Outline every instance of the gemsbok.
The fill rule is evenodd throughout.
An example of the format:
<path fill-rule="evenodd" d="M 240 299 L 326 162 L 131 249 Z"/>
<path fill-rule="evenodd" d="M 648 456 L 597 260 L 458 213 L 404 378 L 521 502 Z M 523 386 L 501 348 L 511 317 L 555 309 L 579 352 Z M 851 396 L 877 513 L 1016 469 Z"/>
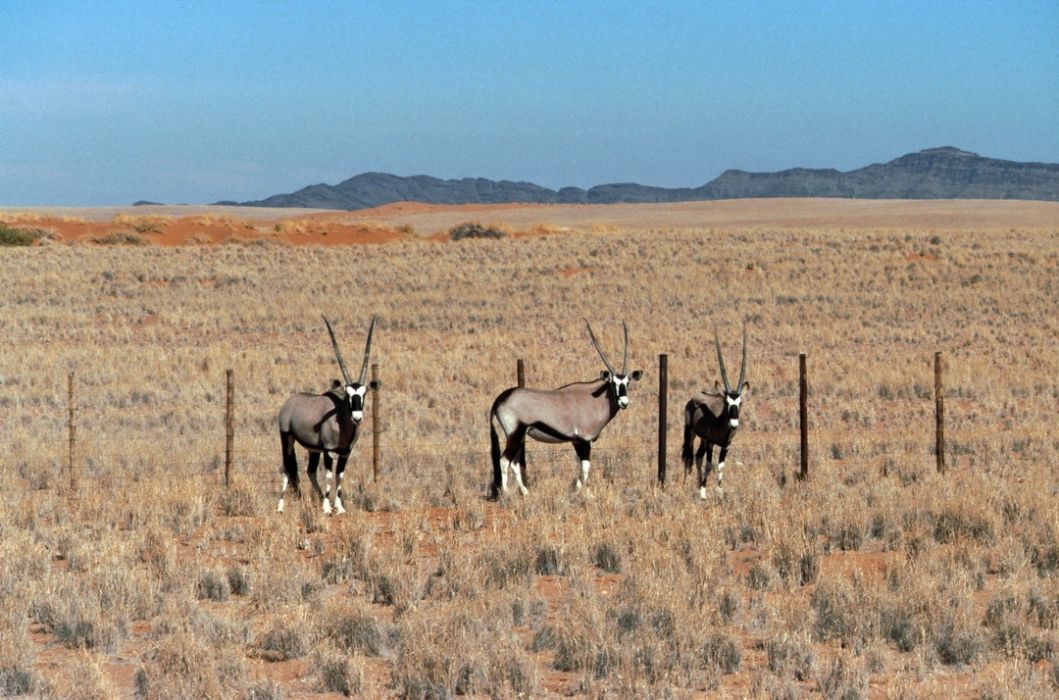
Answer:
<path fill-rule="evenodd" d="M 706 480 L 713 468 L 713 446 L 720 446 L 720 452 L 717 466 L 716 489 L 718 494 L 723 494 L 722 484 L 726 455 L 738 428 L 741 403 L 750 385 L 745 381 L 746 371 L 746 326 L 744 321 L 742 359 L 739 380 L 734 390 L 729 383 L 717 334 L 715 328 L 715 342 L 720 372 L 723 382 L 723 388 L 715 382 L 714 392 L 702 391 L 686 403 L 684 418 L 684 433 L 682 455 L 685 480 L 691 469 L 694 441 L 697 435 L 701 441 L 698 449 L 694 454 L 700 498 L 706 499 Z M 705 471 L 703 467 L 704 455 L 706 459 Z"/>
<path fill-rule="evenodd" d="M 347 369 L 331 324 L 323 317 L 346 385 L 334 379 L 330 390 L 323 394 L 297 393 L 288 398 L 279 411 L 278 420 L 283 456 L 283 482 L 277 511 L 283 513 L 285 492 L 290 485 L 300 497 L 297 461 L 294 448 L 296 442 L 308 451 L 307 473 L 315 492 L 322 500 L 324 514 L 332 514 L 330 498 L 332 473 L 335 481 L 334 512 L 340 514 L 345 512 L 341 498 L 341 482 L 349 455 L 359 436 L 364 413 L 364 400 L 367 389 L 377 389 L 378 382 L 364 383 L 369 362 L 373 332 L 378 318 L 373 315 L 369 327 L 362 366 L 358 380 L 353 381 Z M 317 477 L 317 471 L 322 453 L 327 477 L 326 491 L 321 490 Z M 332 470 L 332 452 L 337 456 L 337 466 Z"/>
<path fill-rule="evenodd" d="M 522 468 L 525 464 L 525 436 L 547 443 L 572 442 L 581 466 L 575 482 L 576 490 L 588 486 L 591 446 L 603 429 L 618 413 L 629 406 L 629 383 L 640 380 L 642 372 L 638 370 L 627 375 L 628 347 L 628 329 L 624 322 L 624 354 L 622 370 L 617 373 L 605 355 L 586 319 L 591 340 L 606 368 L 596 380 L 569 384 L 550 390 L 510 388 L 500 393 L 493 404 L 490 413 L 491 451 L 493 470 L 490 497 L 495 499 L 507 491 L 507 473 L 509 466 L 523 497 L 528 493 L 522 477 Z M 502 429 L 506 439 L 504 450 L 500 446 L 496 424 Z"/>

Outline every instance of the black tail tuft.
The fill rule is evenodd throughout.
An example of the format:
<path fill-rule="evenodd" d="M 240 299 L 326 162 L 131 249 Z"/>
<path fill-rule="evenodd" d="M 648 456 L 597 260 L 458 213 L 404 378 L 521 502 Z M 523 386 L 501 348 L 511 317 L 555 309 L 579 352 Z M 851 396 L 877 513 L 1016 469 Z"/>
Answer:
<path fill-rule="evenodd" d="M 499 498 L 501 490 L 501 479 L 502 479 L 500 462 L 501 452 L 498 435 L 493 420 L 493 413 L 490 412 L 489 420 L 490 424 L 491 454 L 493 469 L 493 478 L 490 487 L 490 499 L 495 500 Z"/>
<path fill-rule="evenodd" d="M 684 468 L 685 479 L 691 470 L 693 455 L 693 449 L 694 437 L 691 425 L 686 420 L 684 428 L 683 445 L 681 455 Z"/>

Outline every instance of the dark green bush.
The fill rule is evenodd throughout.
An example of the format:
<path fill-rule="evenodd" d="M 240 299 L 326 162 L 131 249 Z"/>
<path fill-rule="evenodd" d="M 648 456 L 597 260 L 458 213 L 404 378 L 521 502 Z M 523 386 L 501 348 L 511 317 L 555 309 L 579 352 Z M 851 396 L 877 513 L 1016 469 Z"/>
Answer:
<path fill-rule="evenodd" d="M 488 227 L 476 222 L 466 222 L 457 225 L 450 229 L 449 234 L 451 240 L 455 241 L 474 238 L 497 239 L 505 237 L 507 234 L 503 231 L 494 227 Z"/>

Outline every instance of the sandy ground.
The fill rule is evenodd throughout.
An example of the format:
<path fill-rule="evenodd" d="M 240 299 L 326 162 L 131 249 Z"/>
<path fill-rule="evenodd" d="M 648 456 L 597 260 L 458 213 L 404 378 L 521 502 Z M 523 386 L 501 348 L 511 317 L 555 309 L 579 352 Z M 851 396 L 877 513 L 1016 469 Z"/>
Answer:
<path fill-rule="evenodd" d="M 414 237 L 441 237 L 456 224 L 469 221 L 500 225 L 513 233 L 561 233 L 572 230 L 589 231 L 695 229 L 889 229 L 950 230 L 1054 228 L 1059 225 L 1059 203 L 997 200 L 864 200 L 804 199 L 754 199 L 662 204 L 567 205 L 433 205 L 405 202 L 355 212 L 196 205 L 80 208 L 68 207 L 0 208 L 0 222 L 46 229 L 59 240 L 103 241 L 114 234 L 135 233 L 146 243 L 169 245 L 263 239 L 295 245 L 381 243 Z"/>

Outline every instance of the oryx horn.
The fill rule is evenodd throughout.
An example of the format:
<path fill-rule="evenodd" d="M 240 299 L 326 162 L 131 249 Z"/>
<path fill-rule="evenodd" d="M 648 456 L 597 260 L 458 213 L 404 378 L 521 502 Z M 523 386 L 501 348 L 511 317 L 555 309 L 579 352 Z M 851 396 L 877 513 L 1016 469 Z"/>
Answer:
<path fill-rule="evenodd" d="M 628 333 L 628 329 L 626 323 L 623 318 L 624 342 L 623 369 L 622 370 L 621 376 L 626 376 L 627 369 L 628 349 L 629 344 Z"/>
<path fill-rule="evenodd" d="M 742 388 L 744 383 L 746 370 L 746 357 L 747 336 L 746 323 L 744 319 L 743 328 L 743 339 L 742 354 L 740 376 L 736 391 L 742 392 Z"/>
<path fill-rule="evenodd" d="M 731 393 L 730 383 L 728 379 L 719 341 L 719 336 L 715 327 L 715 341 L 720 371 L 726 393 Z"/>
<path fill-rule="evenodd" d="M 604 364 L 610 373 L 616 376 L 617 374 L 608 360 L 600 346 L 592 330 L 590 323 L 585 318 L 589 333 L 593 344 L 600 356 Z"/>
<path fill-rule="evenodd" d="M 373 314 L 371 321 L 367 338 L 362 368 L 360 374 L 359 382 L 362 386 L 365 380 L 369 362 L 372 339 L 373 332 L 377 321 L 378 316 Z"/>
<path fill-rule="evenodd" d="M 336 337 L 331 325 L 325 315 L 323 318 L 327 327 L 333 346 L 337 361 L 341 370 L 347 386 L 352 384 L 352 383 L 341 353 Z"/>

